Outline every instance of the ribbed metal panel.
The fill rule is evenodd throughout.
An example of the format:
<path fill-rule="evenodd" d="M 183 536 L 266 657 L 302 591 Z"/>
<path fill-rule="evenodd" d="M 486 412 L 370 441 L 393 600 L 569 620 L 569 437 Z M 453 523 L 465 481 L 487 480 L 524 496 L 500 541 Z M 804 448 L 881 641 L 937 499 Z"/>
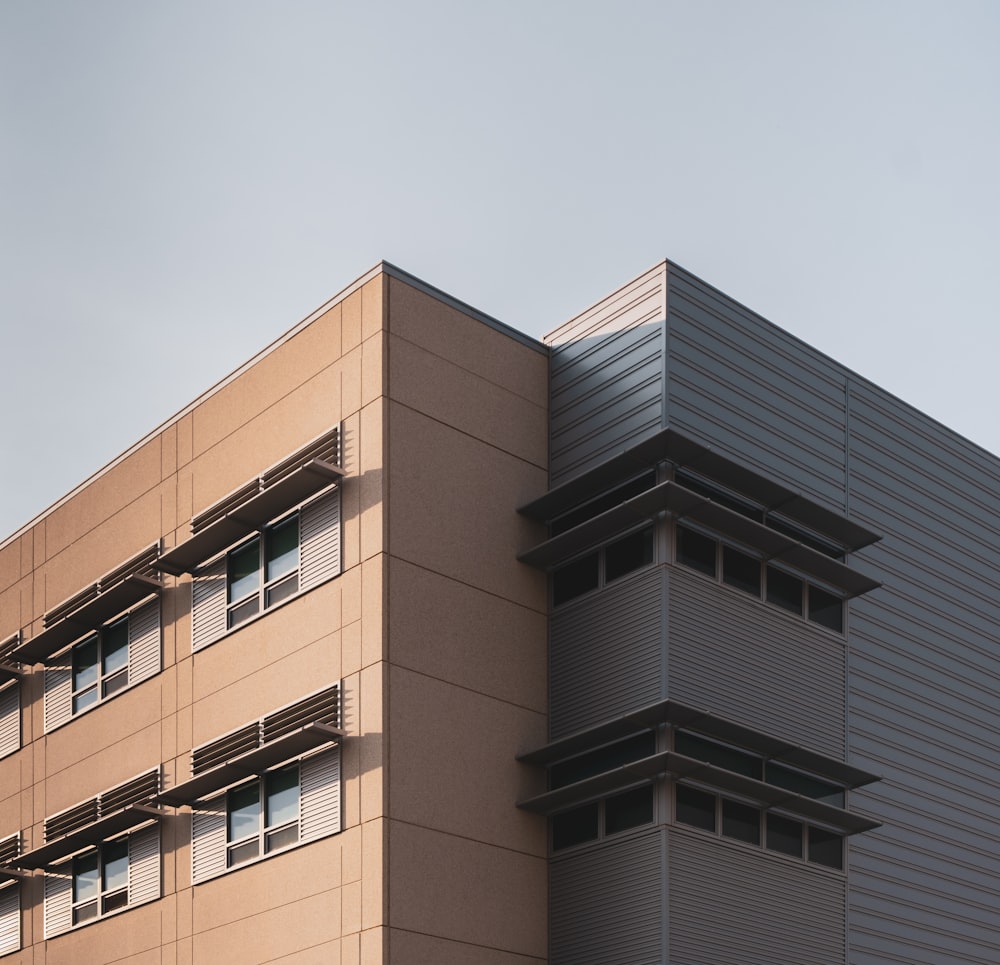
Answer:
<path fill-rule="evenodd" d="M 341 567 L 340 487 L 302 508 L 300 516 L 300 590 L 308 589 L 339 574 Z"/>
<path fill-rule="evenodd" d="M 300 839 L 307 842 L 341 831 L 340 784 L 340 747 L 301 761 L 300 770 Z"/>
<path fill-rule="evenodd" d="M 68 862 L 54 869 L 45 871 L 44 896 L 44 930 L 46 939 L 50 938 L 69 930 L 72 926 L 72 863 Z"/>
<path fill-rule="evenodd" d="M 21 735 L 20 704 L 20 685 L 16 681 L 0 691 L 0 758 L 17 751 L 20 747 Z"/>
<path fill-rule="evenodd" d="M 552 333 L 547 339 L 551 347 L 550 376 L 550 479 L 552 486 L 588 469 L 661 427 L 662 417 L 664 286 L 664 265 L 659 265 Z"/>
<path fill-rule="evenodd" d="M 555 610 L 550 621 L 550 737 L 554 739 L 654 702 L 663 696 L 661 649 L 664 603 L 664 567 L 651 567 L 610 586 Z"/>
<path fill-rule="evenodd" d="M 160 627 L 160 602 L 158 598 L 132 612 L 129 616 L 129 684 L 134 684 L 157 674 L 161 666 Z"/>
<path fill-rule="evenodd" d="M 678 566 L 671 569 L 669 599 L 670 649 L 668 676 L 670 697 L 833 757 L 844 759 L 846 737 L 845 704 L 846 640 L 752 598 L 731 587 L 723 586 Z"/>
<path fill-rule="evenodd" d="M 154 826 L 131 834 L 128 839 L 129 857 L 129 905 L 135 905 L 154 900 L 161 896 L 159 826 Z"/>
<path fill-rule="evenodd" d="M 20 949 L 21 941 L 20 886 L 15 884 L 0 891 L 0 956 L 14 952 Z"/>
<path fill-rule="evenodd" d="M 669 848 L 670 938 L 669 962 L 673 965 L 747 965 L 754 962 L 770 965 L 834 965 L 845 962 L 845 877 L 771 854 L 742 847 L 725 840 L 672 829 Z"/>
<path fill-rule="evenodd" d="M 664 961 L 662 922 L 665 914 L 662 830 L 651 829 L 633 837 L 610 840 L 596 848 L 555 858 L 550 863 L 550 965 L 661 965 Z"/>
<path fill-rule="evenodd" d="M 72 674 L 71 667 L 67 666 L 47 669 L 44 675 L 44 728 L 47 733 L 64 724 L 72 718 Z"/>
<path fill-rule="evenodd" d="M 198 810 L 192 812 L 192 882 L 199 883 L 225 872 L 227 863 L 226 856 L 227 826 L 226 805 L 225 794 L 199 805 Z"/>
<path fill-rule="evenodd" d="M 846 475 L 846 377 L 840 369 L 803 344 L 675 266 L 669 266 L 667 296 L 669 373 L 667 423 L 769 475 L 837 508 L 844 507 Z"/>
<path fill-rule="evenodd" d="M 227 558 L 223 557 L 196 575 L 192 583 L 192 650 L 196 651 L 222 636 L 227 631 L 226 590 Z"/>

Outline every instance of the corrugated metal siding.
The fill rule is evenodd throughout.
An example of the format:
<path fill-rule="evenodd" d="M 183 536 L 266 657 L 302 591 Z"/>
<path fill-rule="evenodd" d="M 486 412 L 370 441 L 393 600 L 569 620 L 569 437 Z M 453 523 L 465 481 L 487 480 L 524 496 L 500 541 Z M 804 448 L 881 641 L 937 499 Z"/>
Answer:
<path fill-rule="evenodd" d="M 226 853 L 227 831 L 226 796 L 222 795 L 198 805 L 198 809 L 192 812 L 192 882 L 198 883 L 225 872 L 227 868 L 227 857 Z"/>
<path fill-rule="evenodd" d="M 661 660 L 663 633 L 665 567 L 651 567 L 610 586 L 555 610 L 550 621 L 550 734 L 553 739 L 656 701 L 663 695 Z"/>
<path fill-rule="evenodd" d="M 15 884 L 0 891 L 0 955 L 4 955 L 20 950 L 21 943 L 20 886 Z"/>
<path fill-rule="evenodd" d="M 157 674 L 161 666 L 160 627 L 160 600 L 155 599 L 132 612 L 129 616 L 129 684 L 134 684 Z"/>
<path fill-rule="evenodd" d="M 662 427 L 664 268 L 661 264 L 560 328 L 546 338 L 550 346 L 550 479 L 552 486 L 590 468 Z"/>
<path fill-rule="evenodd" d="M 666 423 L 766 474 L 842 510 L 846 479 L 846 378 L 840 369 L 818 354 L 673 265 L 668 270 L 667 314 L 668 392 Z"/>
<path fill-rule="evenodd" d="M 594 849 L 554 858 L 550 863 L 550 965 L 660 965 L 664 960 L 663 937 L 663 918 L 665 913 L 663 831 L 655 828 L 626 839 L 612 839 Z"/>
<path fill-rule="evenodd" d="M 1000 762 L 995 749 L 1000 726 L 1000 500 L 1000 467 L 997 460 L 861 380 L 851 386 L 851 512 L 885 533 L 883 541 L 861 553 L 885 582 L 880 590 L 852 605 L 849 693 L 849 739 L 855 762 L 882 774 L 884 780 L 852 795 L 853 806 L 885 822 L 883 828 L 852 841 L 849 943 L 852 965 L 892 962 L 914 965 L 984 965 L 1000 961 L 1000 927 L 995 910 L 1000 870 Z"/>
<path fill-rule="evenodd" d="M 226 591 L 227 557 L 222 557 L 197 575 L 192 582 L 192 650 L 195 651 L 211 643 L 225 633 L 227 628 Z"/>
<path fill-rule="evenodd" d="M 45 871 L 44 882 L 44 931 L 46 940 L 72 928 L 72 863 L 68 862 L 50 871 Z"/>
<path fill-rule="evenodd" d="M 668 688 L 670 697 L 837 758 L 844 758 L 846 737 L 845 706 L 846 643 L 843 639 L 754 599 L 678 566 L 671 570 L 669 599 L 670 653 Z"/>
<path fill-rule="evenodd" d="M 129 886 L 128 901 L 131 906 L 158 899 L 161 893 L 159 827 L 155 826 L 130 835 L 128 840 L 129 856 Z"/>
<path fill-rule="evenodd" d="M 300 836 L 302 841 L 311 841 L 327 835 L 338 833 L 341 829 L 340 790 L 340 749 L 336 748 L 303 761 L 300 766 Z"/>
<path fill-rule="evenodd" d="M 17 751 L 20 747 L 21 731 L 20 706 L 20 685 L 16 681 L 0 691 L 0 758 Z"/>
<path fill-rule="evenodd" d="M 671 829 L 669 842 L 670 940 L 670 965 L 827 965 L 845 962 L 845 878 L 762 851 L 752 851 L 721 839 Z"/>
<path fill-rule="evenodd" d="M 305 590 L 338 575 L 341 569 L 341 540 L 340 511 L 341 493 L 339 487 L 326 495 L 303 508 L 300 517 L 300 589 Z"/>
<path fill-rule="evenodd" d="M 72 713 L 72 671 L 70 666 L 47 669 L 44 674 L 44 727 L 46 734 L 71 719 Z"/>

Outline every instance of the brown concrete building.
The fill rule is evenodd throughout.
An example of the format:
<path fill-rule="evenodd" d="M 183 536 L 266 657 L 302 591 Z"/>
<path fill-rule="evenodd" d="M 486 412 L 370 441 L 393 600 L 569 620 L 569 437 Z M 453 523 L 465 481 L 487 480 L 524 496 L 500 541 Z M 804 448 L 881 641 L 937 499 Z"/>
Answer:
<path fill-rule="evenodd" d="M 514 757 L 546 737 L 546 580 L 515 560 L 535 528 L 514 511 L 547 486 L 547 358 L 541 346 L 387 265 L 381 264 L 0 546 L 0 954 L 13 963 L 407 963 L 515 965 L 546 960 L 546 822 L 511 805 L 536 779 Z"/>

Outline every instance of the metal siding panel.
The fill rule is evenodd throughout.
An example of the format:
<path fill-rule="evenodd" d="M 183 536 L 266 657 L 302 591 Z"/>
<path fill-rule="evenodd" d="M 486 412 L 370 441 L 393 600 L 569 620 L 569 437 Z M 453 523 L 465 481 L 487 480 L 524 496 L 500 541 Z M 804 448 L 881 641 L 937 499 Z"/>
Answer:
<path fill-rule="evenodd" d="M 667 298 L 669 373 L 667 423 L 760 471 L 838 509 L 844 508 L 846 475 L 846 377 L 841 367 L 679 269 L 670 266 Z"/>
<path fill-rule="evenodd" d="M 44 673 L 44 727 L 46 734 L 70 720 L 72 715 L 72 670 L 70 666 L 46 669 Z"/>
<path fill-rule="evenodd" d="M 341 828 L 340 789 L 340 749 L 336 748 L 302 761 L 300 768 L 300 781 L 301 789 L 300 804 L 301 840 L 309 841 L 340 832 Z"/>
<path fill-rule="evenodd" d="M 0 955 L 5 955 L 17 951 L 21 948 L 21 922 L 20 899 L 20 885 L 13 885 L 0 891 Z"/>
<path fill-rule="evenodd" d="M 44 931 L 46 940 L 68 930 L 72 927 L 72 889 L 71 862 L 45 872 L 44 895 Z"/>
<path fill-rule="evenodd" d="M 16 752 L 20 747 L 21 738 L 20 685 L 15 681 L 0 692 L 0 758 Z"/>
<path fill-rule="evenodd" d="M 750 962 L 772 965 L 833 965 L 845 962 L 845 928 L 846 882 L 843 876 L 759 850 L 753 850 L 722 839 L 671 829 L 669 850 L 670 934 L 670 962 L 674 965 L 745 965 Z"/>
<path fill-rule="evenodd" d="M 129 856 L 129 905 L 135 905 L 158 899 L 161 893 L 161 881 L 160 844 L 159 825 L 131 834 L 128 840 Z"/>
<path fill-rule="evenodd" d="M 550 731 L 552 740 L 655 701 L 662 697 L 661 653 L 664 568 L 654 566 L 555 610 L 550 621 Z"/>
<path fill-rule="evenodd" d="M 668 696 L 836 758 L 844 758 L 846 734 L 845 707 L 846 669 L 845 640 L 735 590 L 677 566 L 671 570 L 669 596 L 669 639 Z"/>
<path fill-rule="evenodd" d="M 160 600 L 157 598 L 132 612 L 129 616 L 129 685 L 135 684 L 159 673 L 161 665 L 160 626 Z"/>
<path fill-rule="evenodd" d="M 192 584 L 192 650 L 195 651 L 209 644 L 224 634 L 227 629 L 226 592 L 227 557 L 223 557 L 194 577 Z"/>
<path fill-rule="evenodd" d="M 198 810 L 192 811 L 192 883 L 199 883 L 223 873 L 227 870 L 227 856 L 226 852 L 227 830 L 226 796 L 222 795 L 198 805 Z"/>
<path fill-rule="evenodd" d="M 662 831 L 654 828 L 631 837 L 610 839 L 593 849 L 553 858 L 550 863 L 550 965 L 660 965 L 664 961 L 663 928 L 664 903 L 661 849 Z"/>
<path fill-rule="evenodd" d="M 303 591 L 340 574 L 341 567 L 341 549 L 340 512 L 341 492 L 338 488 L 303 508 L 300 517 L 300 587 Z"/>

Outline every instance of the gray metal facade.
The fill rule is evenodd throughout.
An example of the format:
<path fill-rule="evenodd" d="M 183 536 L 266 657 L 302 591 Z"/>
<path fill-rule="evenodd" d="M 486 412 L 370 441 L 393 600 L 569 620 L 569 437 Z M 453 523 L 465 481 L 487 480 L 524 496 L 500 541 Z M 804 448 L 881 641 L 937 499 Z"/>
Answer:
<path fill-rule="evenodd" d="M 1000 728 L 1000 461 L 670 263 L 661 264 L 552 334 L 551 349 L 551 487 L 559 487 L 668 427 L 882 535 L 880 541 L 849 555 L 847 562 L 882 581 L 882 587 L 848 601 L 845 634 L 832 633 L 673 564 L 661 517 L 653 568 L 553 610 L 551 629 L 552 740 L 667 697 L 880 775 L 881 780 L 849 793 L 848 808 L 881 822 L 882 827 L 848 838 L 844 870 L 817 869 L 762 849 L 755 851 L 657 819 L 655 830 L 551 859 L 552 962 L 618 961 L 602 952 L 588 959 L 579 948 L 604 949 L 653 933 L 649 901 L 655 898 L 660 944 L 622 962 L 928 964 L 1000 962 L 1000 763 L 995 736 Z"/>

